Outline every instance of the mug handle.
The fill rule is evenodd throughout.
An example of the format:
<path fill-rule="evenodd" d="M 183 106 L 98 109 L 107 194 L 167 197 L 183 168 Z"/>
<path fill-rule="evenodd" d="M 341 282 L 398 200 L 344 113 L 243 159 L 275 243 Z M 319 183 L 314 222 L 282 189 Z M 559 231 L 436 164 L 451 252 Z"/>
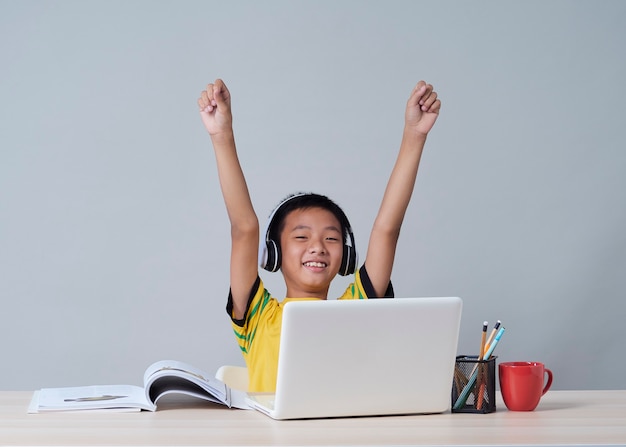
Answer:
<path fill-rule="evenodd" d="M 543 389 L 542 394 L 543 395 L 545 395 L 548 390 L 550 389 L 553 379 L 553 374 L 551 370 L 547 368 L 544 368 L 544 372 L 548 375 L 548 379 L 546 384 Z"/>

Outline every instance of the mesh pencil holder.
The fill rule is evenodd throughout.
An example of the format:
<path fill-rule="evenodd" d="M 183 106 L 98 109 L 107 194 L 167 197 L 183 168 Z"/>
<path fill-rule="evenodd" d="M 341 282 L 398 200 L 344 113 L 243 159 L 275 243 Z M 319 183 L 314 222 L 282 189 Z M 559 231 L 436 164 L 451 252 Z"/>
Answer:
<path fill-rule="evenodd" d="M 456 413 L 479 413 L 483 414 L 496 412 L 496 356 L 493 356 L 486 360 L 478 360 L 478 356 L 457 356 L 456 358 L 451 397 L 451 412 Z"/>

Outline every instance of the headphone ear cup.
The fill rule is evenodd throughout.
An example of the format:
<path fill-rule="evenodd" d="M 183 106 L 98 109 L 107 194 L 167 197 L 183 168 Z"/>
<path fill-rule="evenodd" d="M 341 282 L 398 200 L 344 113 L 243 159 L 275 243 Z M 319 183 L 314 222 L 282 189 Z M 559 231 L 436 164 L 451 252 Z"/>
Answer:
<path fill-rule="evenodd" d="M 279 270 L 281 260 L 280 251 L 277 246 L 277 245 L 273 240 L 269 239 L 266 243 L 266 253 L 264 265 L 261 266 L 266 270 L 271 272 L 275 272 Z"/>
<path fill-rule="evenodd" d="M 345 244 L 343 248 L 343 253 L 342 262 L 338 273 L 342 276 L 346 276 L 352 274 L 356 271 L 357 258 L 357 254 L 353 247 L 349 245 Z"/>
<path fill-rule="evenodd" d="M 359 264 L 357 263 L 359 262 L 358 257 L 358 252 L 355 247 L 351 247 L 351 251 L 349 269 L 350 274 L 351 274 L 355 273 L 358 268 Z"/>

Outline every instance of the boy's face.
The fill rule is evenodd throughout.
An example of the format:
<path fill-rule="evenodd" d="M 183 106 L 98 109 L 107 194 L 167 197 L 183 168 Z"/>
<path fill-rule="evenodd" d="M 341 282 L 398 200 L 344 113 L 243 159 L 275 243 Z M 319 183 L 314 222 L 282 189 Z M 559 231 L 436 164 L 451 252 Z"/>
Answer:
<path fill-rule="evenodd" d="M 343 251 L 342 229 L 339 221 L 330 211 L 320 208 L 295 209 L 285 217 L 283 230 L 280 235 L 280 242 L 282 258 L 281 268 L 287 287 L 287 297 L 294 298 L 314 297 L 326 299 L 330 284 L 338 273 L 342 261 Z"/>

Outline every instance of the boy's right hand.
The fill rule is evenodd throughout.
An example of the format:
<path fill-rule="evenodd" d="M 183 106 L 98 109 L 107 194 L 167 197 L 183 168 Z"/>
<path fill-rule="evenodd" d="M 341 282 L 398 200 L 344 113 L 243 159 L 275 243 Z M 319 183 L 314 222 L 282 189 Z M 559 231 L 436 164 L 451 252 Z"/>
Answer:
<path fill-rule="evenodd" d="M 211 136 L 215 136 L 227 132 L 232 133 L 232 124 L 231 101 L 229 90 L 221 79 L 217 79 L 214 84 L 208 84 L 206 90 L 202 91 L 198 103 L 201 118 L 206 129 Z"/>

